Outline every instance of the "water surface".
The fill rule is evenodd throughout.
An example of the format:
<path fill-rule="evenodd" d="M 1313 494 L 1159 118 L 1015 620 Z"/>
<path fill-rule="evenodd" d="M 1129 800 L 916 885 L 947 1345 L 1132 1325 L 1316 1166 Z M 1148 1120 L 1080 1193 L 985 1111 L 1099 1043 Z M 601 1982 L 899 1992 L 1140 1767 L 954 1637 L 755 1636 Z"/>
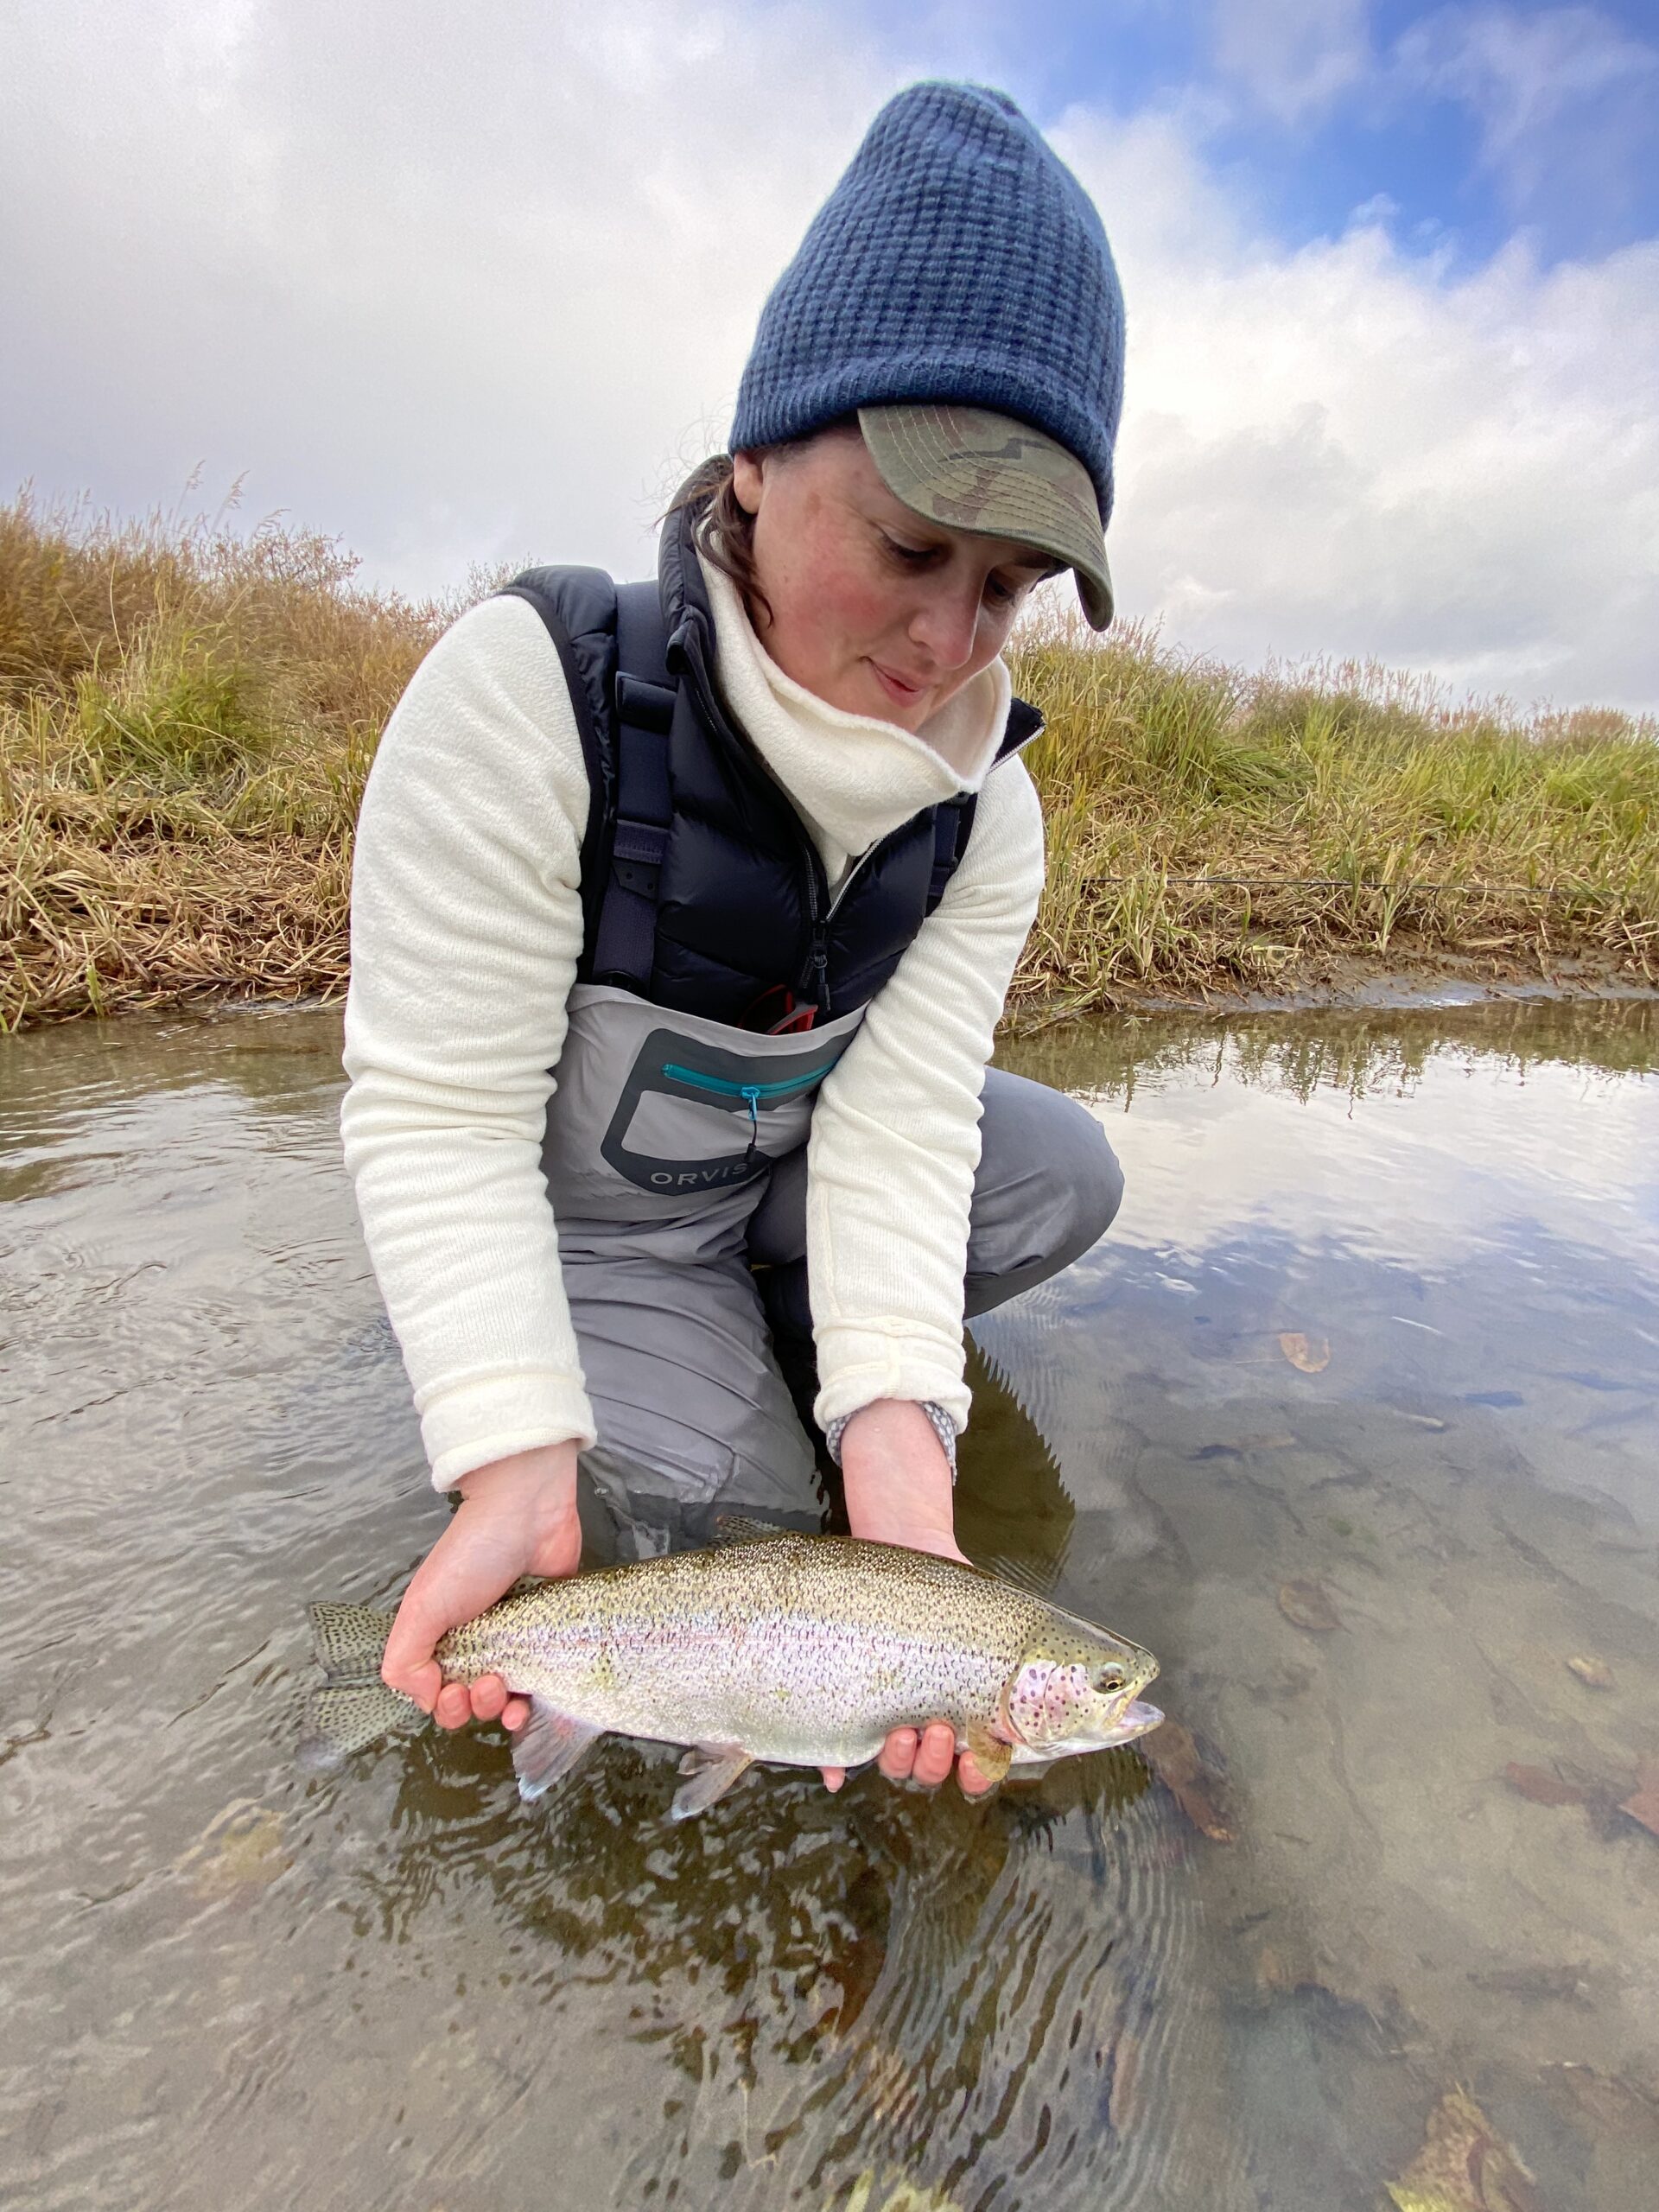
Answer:
<path fill-rule="evenodd" d="M 855 2211 L 1379 2212 L 1454 2086 L 1531 2171 L 1545 2212 L 1625 2212 L 1649 2201 L 1659 2143 L 1659 1839 L 1621 1809 L 1659 1735 L 1659 1021 L 1641 1006 L 1119 1023 L 1033 1039 L 1007 1059 L 1090 1100 L 1126 1161 L 1129 1195 L 1114 1236 L 1074 1271 L 980 1325 L 976 1421 L 963 1452 L 965 1548 L 1153 1647 L 1192 1762 L 1154 1774 L 1135 1748 L 1070 1764 L 980 1809 L 857 1778 L 835 1800 L 802 1775 L 756 1771 L 700 1822 L 670 1827 L 667 1754 L 611 1743 L 544 1814 L 520 1808 L 499 1736 L 390 1745 L 321 1780 L 290 1765 L 308 1598 L 391 1595 L 442 1525 L 337 1159 L 338 1020 L 315 1012 L 80 1026 L 0 1042 L 0 1459 L 8 1535 L 0 1637 L 0 2193 L 20 2208 L 290 2207 L 833 2206 Z"/>

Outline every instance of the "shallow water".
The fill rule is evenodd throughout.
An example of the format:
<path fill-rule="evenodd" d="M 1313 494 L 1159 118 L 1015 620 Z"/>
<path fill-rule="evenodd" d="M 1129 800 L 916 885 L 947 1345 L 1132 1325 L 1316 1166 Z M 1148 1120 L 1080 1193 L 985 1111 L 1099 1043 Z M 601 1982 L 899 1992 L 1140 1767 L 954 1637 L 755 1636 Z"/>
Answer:
<path fill-rule="evenodd" d="M 700 1822 L 669 1827 L 666 1754 L 609 1744 L 544 1815 L 520 1808 L 499 1738 L 395 1745 L 320 1780 L 289 1764 L 308 1598 L 391 1593 L 442 1525 L 336 1155 L 338 1021 L 315 1012 L 75 1027 L 0 1043 L 0 1463 L 8 1535 L 0 1625 L 0 2196 L 20 2208 L 477 2208 L 831 2205 L 855 2212 L 1379 2210 L 1455 2086 L 1532 2171 L 1544 2212 L 1624 2212 L 1649 2202 L 1659 2139 L 1659 1839 L 1620 1808 L 1659 1738 L 1659 1025 L 1642 1006 L 1121 1023 L 1036 1039 L 1009 1061 L 1090 1100 L 1126 1161 L 1129 1195 L 1114 1236 L 1076 1270 L 988 1320 L 961 1489 L 964 1545 L 1156 1649 L 1162 1702 L 1198 1741 L 1185 1802 L 1131 1749 L 1071 1764 L 979 1810 L 857 1778 L 834 1801 L 804 1776 L 756 1772 Z M 1471 2206 L 1524 2205 L 1495 2150 Z"/>

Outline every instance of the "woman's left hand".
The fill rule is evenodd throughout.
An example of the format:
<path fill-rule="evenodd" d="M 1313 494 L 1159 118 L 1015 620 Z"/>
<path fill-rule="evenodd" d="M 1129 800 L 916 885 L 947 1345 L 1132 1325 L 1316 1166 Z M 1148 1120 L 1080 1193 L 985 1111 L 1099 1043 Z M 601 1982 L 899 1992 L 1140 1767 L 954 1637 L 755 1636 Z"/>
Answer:
<path fill-rule="evenodd" d="M 901 1546 L 968 1563 L 955 1541 L 951 1471 L 931 1421 L 918 1403 L 893 1400 L 876 1402 L 853 1416 L 842 1433 L 842 1465 L 850 1531 L 855 1536 Z M 904 1727 L 889 1733 L 877 1763 L 888 1780 L 937 1787 L 949 1777 L 954 1763 L 963 1795 L 978 1797 L 994 1786 L 967 1751 L 957 1759 L 955 1729 L 947 1720 L 935 1720 L 923 1728 Z M 823 1768 L 826 1785 L 838 1790 L 845 1778 L 844 1768 Z"/>

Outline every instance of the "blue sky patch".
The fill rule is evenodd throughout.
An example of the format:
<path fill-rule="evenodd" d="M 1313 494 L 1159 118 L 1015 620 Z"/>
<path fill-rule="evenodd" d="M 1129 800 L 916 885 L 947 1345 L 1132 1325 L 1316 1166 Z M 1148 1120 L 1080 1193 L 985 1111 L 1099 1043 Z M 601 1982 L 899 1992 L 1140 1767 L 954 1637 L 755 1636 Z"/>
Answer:
<path fill-rule="evenodd" d="M 1408 0 L 1226 0 L 1208 8 L 1162 0 L 1028 0 L 1025 6 L 868 0 L 857 10 L 868 35 L 918 72 L 995 78 L 1049 126 L 1074 102 L 1123 115 L 1176 109 L 1215 173 L 1238 179 L 1251 215 L 1288 245 L 1342 233 L 1357 218 L 1384 219 L 1402 251 L 1441 253 L 1465 268 L 1483 263 L 1522 232 L 1541 263 L 1597 257 L 1659 231 L 1659 6 L 1650 0 L 1614 0 L 1605 5 L 1415 4 Z"/>

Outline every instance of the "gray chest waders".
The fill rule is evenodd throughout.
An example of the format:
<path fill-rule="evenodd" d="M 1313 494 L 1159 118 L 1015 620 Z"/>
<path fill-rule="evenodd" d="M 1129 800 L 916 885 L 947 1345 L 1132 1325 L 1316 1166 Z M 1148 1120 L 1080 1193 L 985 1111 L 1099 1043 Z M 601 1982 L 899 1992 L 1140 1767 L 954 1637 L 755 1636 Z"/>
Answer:
<path fill-rule="evenodd" d="M 616 1527 L 619 1548 L 639 1555 L 713 1534 L 719 1514 L 734 1510 L 807 1528 L 819 1525 L 813 1454 L 773 1357 L 747 1254 L 746 1230 L 772 1166 L 806 1142 L 816 1091 L 861 1022 L 861 1010 L 803 1034 L 768 1037 L 656 1007 L 614 986 L 577 984 L 569 996 L 568 1033 L 549 1107 L 543 1159 L 567 1290 L 601 1438 L 582 1465 Z"/>

